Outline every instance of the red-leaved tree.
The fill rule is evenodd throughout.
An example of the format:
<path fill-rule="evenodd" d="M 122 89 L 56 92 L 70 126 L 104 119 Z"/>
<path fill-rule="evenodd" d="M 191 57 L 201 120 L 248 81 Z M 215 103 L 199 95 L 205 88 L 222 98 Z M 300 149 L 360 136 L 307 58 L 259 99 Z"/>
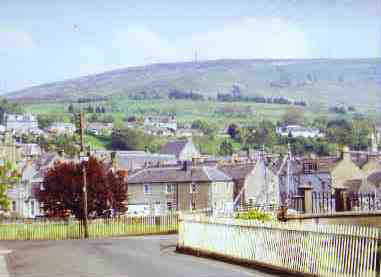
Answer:
<path fill-rule="evenodd" d="M 42 208 L 48 217 L 65 217 L 72 213 L 77 219 L 83 219 L 84 215 L 83 206 L 83 185 L 82 164 L 71 162 L 59 162 L 49 169 L 44 177 L 43 186 L 38 195 L 38 199 L 42 205 Z M 87 175 L 88 215 L 93 216 L 102 216 L 107 211 L 111 209 L 117 213 L 124 213 L 127 209 L 127 175 L 124 171 L 113 172 L 109 166 L 93 157 L 92 157 L 85 163 Z"/>

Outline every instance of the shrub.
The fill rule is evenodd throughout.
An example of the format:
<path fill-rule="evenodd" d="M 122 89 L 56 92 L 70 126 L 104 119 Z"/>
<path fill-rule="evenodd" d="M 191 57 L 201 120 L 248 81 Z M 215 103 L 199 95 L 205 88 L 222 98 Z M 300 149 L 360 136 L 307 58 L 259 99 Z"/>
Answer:
<path fill-rule="evenodd" d="M 253 220 L 257 220 L 265 222 L 266 221 L 271 221 L 273 218 L 272 214 L 260 211 L 256 209 L 250 209 L 249 211 L 245 212 L 237 213 L 236 218 L 236 219 Z"/>

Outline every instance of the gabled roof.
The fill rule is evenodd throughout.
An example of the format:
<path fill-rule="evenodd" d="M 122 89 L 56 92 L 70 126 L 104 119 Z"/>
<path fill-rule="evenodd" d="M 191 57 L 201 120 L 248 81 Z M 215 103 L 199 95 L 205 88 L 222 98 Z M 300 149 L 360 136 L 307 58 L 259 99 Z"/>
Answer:
<path fill-rule="evenodd" d="M 188 140 L 173 140 L 175 141 L 170 141 L 166 144 L 163 147 L 160 152 L 160 154 L 171 154 L 177 156 L 178 156 L 188 143 Z"/>
<path fill-rule="evenodd" d="M 240 164 L 222 165 L 217 168 L 226 174 L 229 176 L 235 181 L 244 180 L 254 169 L 256 164 L 254 163 L 245 163 L 244 164 Z"/>
<path fill-rule="evenodd" d="M 179 183 L 202 182 L 216 182 L 220 181 L 223 182 L 232 181 L 232 178 L 231 178 L 215 167 L 199 166 L 201 167 L 193 167 L 189 166 L 186 170 L 180 167 L 166 167 L 148 168 L 141 170 L 134 174 L 129 176 L 128 181 L 129 184 L 142 184 L 147 183 L 151 184 L 158 183 Z"/>

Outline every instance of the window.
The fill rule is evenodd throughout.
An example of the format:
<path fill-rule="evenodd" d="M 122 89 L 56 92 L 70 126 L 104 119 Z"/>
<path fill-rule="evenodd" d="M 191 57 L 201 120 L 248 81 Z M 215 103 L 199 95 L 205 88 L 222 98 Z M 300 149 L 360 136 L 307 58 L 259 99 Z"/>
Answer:
<path fill-rule="evenodd" d="M 12 211 L 16 211 L 16 201 L 12 201 Z"/>
<path fill-rule="evenodd" d="M 190 183 L 190 193 L 197 193 L 197 184 L 192 183 L 191 185 Z"/>
<path fill-rule="evenodd" d="M 175 190 L 175 185 L 171 184 L 167 184 L 165 190 L 166 188 L 166 193 L 168 193 L 169 194 L 174 192 Z"/>
<path fill-rule="evenodd" d="M 167 207 L 168 211 L 172 211 L 172 202 L 167 202 Z"/>
<path fill-rule="evenodd" d="M 151 189 L 149 184 L 144 184 L 143 186 L 143 190 L 144 194 L 147 194 L 145 195 L 150 194 L 151 194 Z"/>

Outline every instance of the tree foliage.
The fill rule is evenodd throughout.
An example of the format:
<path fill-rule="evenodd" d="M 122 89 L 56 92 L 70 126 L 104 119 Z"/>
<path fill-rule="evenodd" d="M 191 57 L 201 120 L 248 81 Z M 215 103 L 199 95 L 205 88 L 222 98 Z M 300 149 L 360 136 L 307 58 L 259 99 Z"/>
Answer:
<path fill-rule="evenodd" d="M 218 130 L 218 126 L 217 126 L 214 124 L 205 120 L 198 119 L 194 121 L 193 120 L 191 127 L 193 128 L 191 129 L 196 129 L 200 130 L 206 135 L 210 137 L 212 137 L 216 134 Z"/>
<path fill-rule="evenodd" d="M 285 112 L 282 117 L 282 123 L 286 125 L 302 125 L 304 122 L 305 118 L 303 109 L 294 107 L 289 107 Z"/>
<path fill-rule="evenodd" d="M 14 102 L 9 102 L 9 101 L 5 99 L 1 99 L 0 102 L 0 123 L 3 123 L 4 121 L 4 116 L 6 113 L 15 114 L 21 114 L 23 111 L 22 106 Z"/>
<path fill-rule="evenodd" d="M 10 205 L 10 201 L 7 192 L 12 186 L 20 180 L 20 174 L 14 165 L 9 161 L 5 160 L 4 162 L 3 160 L 3 165 L 0 166 L 0 206 L 2 210 L 7 211 L 9 210 Z"/>
<path fill-rule="evenodd" d="M 64 217 L 69 213 L 73 214 L 76 218 L 81 219 L 84 217 L 83 204 L 83 180 L 82 165 L 74 162 L 61 162 L 54 165 L 46 174 L 43 181 L 43 189 L 38 194 L 38 200 L 42 203 L 42 207 L 49 217 Z M 115 173 L 103 162 L 92 157 L 85 163 L 87 174 L 88 216 L 102 216 L 104 212 L 112 209 L 117 213 L 123 213 L 126 211 L 127 191 L 127 184 L 126 173 L 119 171 Z"/>
<path fill-rule="evenodd" d="M 231 156 L 233 153 L 233 147 L 232 143 L 227 140 L 226 140 L 222 142 L 220 146 L 219 154 L 223 156 Z"/>

